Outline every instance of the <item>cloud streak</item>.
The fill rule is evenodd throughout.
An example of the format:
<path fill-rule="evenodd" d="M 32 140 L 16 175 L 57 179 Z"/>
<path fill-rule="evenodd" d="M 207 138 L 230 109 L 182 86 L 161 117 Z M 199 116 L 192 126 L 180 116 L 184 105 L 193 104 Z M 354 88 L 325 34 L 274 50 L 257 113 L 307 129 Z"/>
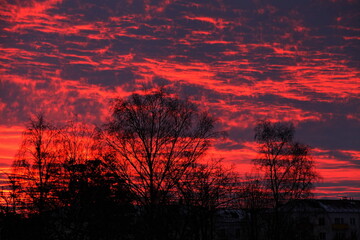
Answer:
<path fill-rule="evenodd" d="M 0 8 L 1 33 L 0 58 L 0 113 L 1 161 L 7 163 L 15 153 L 18 140 L 6 142 L 7 130 L 23 126 L 31 112 L 43 111 L 52 119 L 63 121 L 72 116 L 76 115 L 93 123 L 99 123 L 108 115 L 108 101 L 117 96 L 126 96 L 145 85 L 158 84 L 170 86 L 183 97 L 187 97 L 213 113 L 219 120 L 219 125 L 230 133 L 227 142 L 215 145 L 212 153 L 226 158 L 240 169 L 249 170 L 256 151 L 253 145 L 253 128 L 257 120 L 266 118 L 278 121 L 293 121 L 297 127 L 299 140 L 314 146 L 314 157 L 327 184 L 340 177 L 344 183 L 342 193 L 353 196 L 357 194 L 352 181 L 359 172 L 359 139 L 356 133 L 360 130 L 360 105 L 359 36 L 360 30 L 358 9 L 360 4 L 355 1 L 324 1 L 286 2 L 270 1 L 265 4 L 258 1 L 169 1 L 108 1 L 92 3 L 87 1 L 53 0 L 38 1 L 33 0 L 24 2 L 5 1 Z M 319 185 L 319 193 L 336 196 L 335 192 Z"/>

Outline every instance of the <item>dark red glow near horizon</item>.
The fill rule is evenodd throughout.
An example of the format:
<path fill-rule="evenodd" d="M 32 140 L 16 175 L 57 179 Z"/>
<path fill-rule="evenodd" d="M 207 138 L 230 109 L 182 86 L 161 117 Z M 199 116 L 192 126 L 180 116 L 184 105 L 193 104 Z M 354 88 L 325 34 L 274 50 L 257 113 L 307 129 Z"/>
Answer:
<path fill-rule="evenodd" d="M 128 96 L 133 91 L 152 85 L 166 85 L 181 97 L 188 98 L 211 112 L 219 121 L 219 128 L 228 132 L 228 138 L 216 143 L 207 156 L 224 158 L 227 164 L 232 165 L 242 174 L 252 169 L 251 160 L 256 157 L 256 146 L 253 140 L 253 129 L 258 119 L 269 119 L 275 121 L 292 121 L 296 126 L 298 140 L 313 147 L 313 157 L 323 178 L 316 188 L 316 196 L 336 198 L 342 196 L 360 198 L 360 85 L 359 54 L 360 26 L 359 1 L 341 0 L 286 2 L 270 1 L 265 4 L 255 1 L 173 1 L 169 0 L 145 2 L 133 0 L 97 2 L 61 0 L 34 0 L 30 1 L 3 1 L 0 5 L 1 37 L 0 54 L 0 166 L 4 172 L 9 168 L 21 140 L 21 134 L 31 113 L 44 112 L 49 119 L 62 122 L 76 117 L 81 120 L 96 124 L 103 122 L 108 115 L 108 103 L 111 98 Z"/>

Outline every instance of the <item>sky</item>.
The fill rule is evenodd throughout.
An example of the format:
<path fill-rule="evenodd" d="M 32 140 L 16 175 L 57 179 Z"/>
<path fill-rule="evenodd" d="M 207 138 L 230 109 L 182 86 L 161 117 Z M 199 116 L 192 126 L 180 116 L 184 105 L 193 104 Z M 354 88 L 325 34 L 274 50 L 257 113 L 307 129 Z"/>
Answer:
<path fill-rule="evenodd" d="M 0 0 L 0 167 L 4 172 L 8 170 L 21 141 L 21 134 L 32 113 L 42 112 L 51 120 L 61 122 L 75 117 L 83 121 L 101 125 L 109 115 L 109 100 L 115 97 L 125 97 L 145 86 L 168 86 L 181 97 L 189 99 L 210 112 L 218 121 L 219 129 L 227 131 L 228 137 L 214 144 L 208 156 L 223 158 L 241 174 L 252 171 L 252 159 L 258 157 L 253 128 L 258 120 L 267 119 L 274 121 L 292 121 L 296 127 L 296 140 L 311 145 L 314 162 L 323 179 L 315 187 L 316 198 L 340 198 L 344 196 L 360 199 L 360 101 L 360 2 L 355 0 L 305 0 L 299 1 L 277 0 L 205 0 L 201 1 L 147 0 L 140 1 L 134 0 Z"/>

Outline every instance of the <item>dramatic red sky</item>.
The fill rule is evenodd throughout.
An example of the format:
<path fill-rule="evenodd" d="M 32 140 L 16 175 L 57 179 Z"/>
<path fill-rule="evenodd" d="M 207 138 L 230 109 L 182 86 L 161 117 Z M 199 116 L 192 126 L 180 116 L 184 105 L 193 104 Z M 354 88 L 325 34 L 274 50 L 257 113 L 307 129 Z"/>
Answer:
<path fill-rule="evenodd" d="M 296 139 L 313 147 L 313 155 L 323 179 L 316 187 L 317 197 L 335 197 L 346 196 L 360 198 L 360 14 L 359 0 L 305 0 L 301 1 L 219 0 L 204 1 L 144 0 L 51 0 L 33 1 L 0 0 L 0 6 L 0 167 L 4 170 L 9 167 L 20 142 L 22 132 L 30 114 L 42 111 L 52 120 L 61 121 L 67 120 L 76 115 L 85 121 L 100 124 L 108 115 L 108 101 L 115 96 L 126 96 L 145 85 L 158 84 L 170 86 L 182 97 L 188 97 L 210 111 L 219 121 L 219 126 L 228 132 L 228 139 L 215 145 L 212 154 L 224 158 L 242 173 L 251 170 L 251 159 L 256 158 L 256 147 L 253 142 L 253 129 L 258 118 L 294 122 L 297 128 Z"/>

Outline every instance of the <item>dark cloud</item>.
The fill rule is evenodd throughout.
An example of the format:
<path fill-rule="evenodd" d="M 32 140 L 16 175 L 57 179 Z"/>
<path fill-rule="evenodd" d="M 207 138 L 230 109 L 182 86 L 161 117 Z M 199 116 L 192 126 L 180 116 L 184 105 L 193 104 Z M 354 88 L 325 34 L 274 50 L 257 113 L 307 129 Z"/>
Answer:
<path fill-rule="evenodd" d="M 353 186 L 357 188 L 359 187 L 359 183 L 358 181 L 350 180 L 343 180 L 339 181 L 335 181 L 321 182 L 317 183 L 318 186 L 325 187 L 334 187 L 349 186 Z"/>
<path fill-rule="evenodd" d="M 360 146 L 360 140 L 359 136 L 360 128 L 359 120 L 349 119 L 343 116 L 336 116 L 320 121 L 308 121 L 300 123 L 297 131 L 297 135 L 300 140 L 306 140 L 306 143 L 316 147 L 328 149 L 358 150 Z"/>
<path fill-rule="evenodd" d="M 120 86 L 125 84 L 134 83 L 136 76 L 133 71 L 129 68 L 123 68 L 125 69 L 117 70 L 110 70 L 96 71 L 90 72 L 89 71 L 88 76 L 84 76 L 88 81 L 91 84 L 96 84 L 102 86 Z"/>

